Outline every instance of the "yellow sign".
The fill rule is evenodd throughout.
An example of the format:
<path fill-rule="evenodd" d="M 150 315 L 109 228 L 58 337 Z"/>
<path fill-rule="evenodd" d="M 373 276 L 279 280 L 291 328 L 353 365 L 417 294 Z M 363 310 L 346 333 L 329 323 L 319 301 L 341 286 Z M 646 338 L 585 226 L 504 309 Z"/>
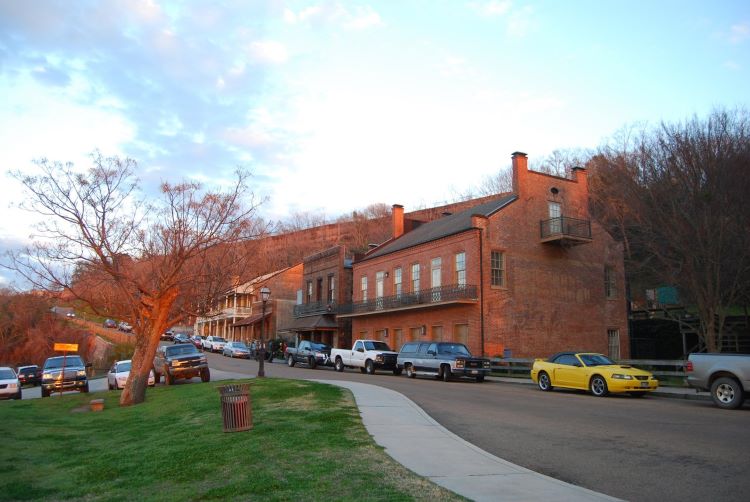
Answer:
<path fill-rule="evenodd" d="M 74 352 L 78 351 L 78 344 L 62 343 L 55 343 L 54 346 L 54 350 L 57 351 L 69 351 Z"/>

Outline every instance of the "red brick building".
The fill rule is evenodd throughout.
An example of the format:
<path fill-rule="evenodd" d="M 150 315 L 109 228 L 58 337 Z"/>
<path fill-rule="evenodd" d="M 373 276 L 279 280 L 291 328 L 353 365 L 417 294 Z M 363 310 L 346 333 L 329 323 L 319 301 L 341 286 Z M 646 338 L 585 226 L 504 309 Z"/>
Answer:
<path fill-rule="evenodd" d="M 572 349 L 598 351 L 621 359 L 629 356 L 622 247 L 600 226 L 589 220 L 586 170 L 575 168 L 570 179 L 529 171 L 525 153 L 513 153 L 513 192 L 482 200 L 475 206 L 425 223 L 405 220 L 402 206 L 393 206 L 393 237 L 353 263 L 353 302 L 339 312 L 339 317 L 352 319 L 352 337 L 382 339 L 396 349 L 411 339 L 463 341 L 473 353 L 491 356 L 535 357 Z"/>

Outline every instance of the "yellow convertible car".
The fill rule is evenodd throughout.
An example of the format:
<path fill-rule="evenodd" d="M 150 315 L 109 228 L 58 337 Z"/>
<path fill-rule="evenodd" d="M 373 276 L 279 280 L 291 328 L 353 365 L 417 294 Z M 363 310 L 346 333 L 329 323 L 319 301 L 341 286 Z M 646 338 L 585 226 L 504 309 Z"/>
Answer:
<path fill-rule="evenodd" d="M 564 352 L 553 355 L 548 360 L 535 359 L 531 372 L 531 378 L 542 391 L 549 391 L 556 387 L 572 389 L 588 390 L 595 396 L 605 396 L 609 393 L 628 393 L 634 396 L 641 396 L 658 388 L 658 380 L 649 372 L 626 365 L 619 365 L 604 355 L 596 353 Z"/>

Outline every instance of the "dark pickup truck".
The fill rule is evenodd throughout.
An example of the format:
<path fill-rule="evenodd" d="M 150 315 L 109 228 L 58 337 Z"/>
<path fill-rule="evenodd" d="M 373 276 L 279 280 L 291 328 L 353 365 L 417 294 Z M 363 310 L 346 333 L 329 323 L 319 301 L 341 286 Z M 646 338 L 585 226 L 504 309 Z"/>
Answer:
<path fill-rule="evenodd" d="M 60 392 L 73 390 L 77 390 L 83 393 L 88 393 L 89 389 L 86 365 L 79 355 L 62 356 L 50 357 L 45 361 L 42 372 L 41 393 L 41 397 L 49 397 L 52 392 Z"/>
<path fill-rule="evenodd" d="M 292 367 L 297 363 L 302 363 L 307 364 L 309 368 L 314 369 L 318 366 L 327 366 L 331 365 L 330 359 L 331 347 L 323 343 L 308 341 L 301 341 L 298 347 L 288 347 L 284 355 L 287 361 L 288 366 Z"/>
<path fill-rule="evenodd" d="M 185 343 L 183 344 L 166 345 L 158 347 L 154 360 L 154 365 L 155 381 L 158 382 L 163 374 L 166 385 L 172 385 L 175 379 L 188 379 L 196 376 L 200 376 L 203 382 L 210 382 L 210 371 L 208 367 L 206 356 L 200 352 L 192 343 Z"/>
<path fill-rule="evenodd" d="M 397 368 L 406 372 L 407 377 L 413 378 L 419 375 L 429 375 L 441 378 L 445 381 L 449 381 L 453 377 L 468 377 L 473 378 L 478 382 L 482 382 L 491 371 L 489 359 L 473 357 L 464 344 L 453 342 L 410 342 L 403 345 L 397 358 Z"/>

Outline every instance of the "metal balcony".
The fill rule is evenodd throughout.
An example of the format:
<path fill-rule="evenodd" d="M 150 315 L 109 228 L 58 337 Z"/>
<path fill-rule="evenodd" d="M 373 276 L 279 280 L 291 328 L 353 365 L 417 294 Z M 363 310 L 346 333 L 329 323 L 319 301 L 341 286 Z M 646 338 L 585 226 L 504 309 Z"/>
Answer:
<path fill-rule="evenodd" d="M 294 307 L 293 314 L 294 318 L 297 318 L 315 315 L 326 314 L 336 314 L 339 306 L 332 302 L 312 302 L 312 303 L 296 305 Z"/>
<path fill-rule="evenodd" d="M 540 221 L 540 234 L 542 243 L 553 243 L 571 246 L 589 243 L 592 241 L 590 220 L 584 220 L 562 216 Z"/>
<path fill-rule="evenodd" d="M 405 293 L 358 302 L 351 303 L 339 306 L 338 317 L 351 317 L 389 312 L 393 311 L 433 307 L 440 305 L 460 303 L 476 303 L 478 299 L 478 289 L 476 285 L 449 285 L 424 290 L 413 293 Z"/>

